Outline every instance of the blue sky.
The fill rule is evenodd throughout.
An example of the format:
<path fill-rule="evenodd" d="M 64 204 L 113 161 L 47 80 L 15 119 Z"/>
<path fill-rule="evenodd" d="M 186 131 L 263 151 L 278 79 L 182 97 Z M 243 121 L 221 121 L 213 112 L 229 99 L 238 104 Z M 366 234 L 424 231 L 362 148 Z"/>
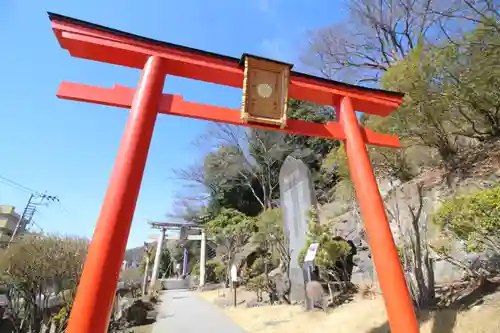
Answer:
<path fill-rule="evenodd" d="M 1 43 L 0 62 L 3 76 L 0 82 L 0 175 L 35 190 L 58 196 L 62 204 L 41 208 L 34 219 L 45 231 L 91 237 L 99 213 L 127 116 L 126 110 L 56 99 L 55 95 L 59 83 L 64 80 L 110 87 L 115 83 L 135 87 L 141 72 L 136 70 L 73 58 L 59 46 L 52 32 L 46 12 L 50 11 L 145 36 L 237 57 L 246 52 L 294 63 L 300 71 L 298 56 L 307 44 L 306 31 L 333 23 L 342 14 L 337 1 L 319 0 L 310 2 L 299 0 L 185 0 L 181 1 L 155 0 L 144 1 L 130 0 L 112 1 L 108 0 L 62 1 L 2 0 L 0 4 L 0 37 Z M 166 213 L 170 210 L 181 185 L 172 179 L 172 169 L 188 165 L 201 158 L 201 152 L 190 144 L 208 125 L 202 121 L 160 115 L 157 122 L 129 240 L 129 247 L 140 245 L 151 232 L 146 224 L 147 220 L 166 220 Z M 167 76 L 165 92 L 181 94 L 188 100 L 227 107 L 239 108 L 240 90 Z M 14 205 L 21 211 L 30 194 L 0 182 L 0 204 Z"/>

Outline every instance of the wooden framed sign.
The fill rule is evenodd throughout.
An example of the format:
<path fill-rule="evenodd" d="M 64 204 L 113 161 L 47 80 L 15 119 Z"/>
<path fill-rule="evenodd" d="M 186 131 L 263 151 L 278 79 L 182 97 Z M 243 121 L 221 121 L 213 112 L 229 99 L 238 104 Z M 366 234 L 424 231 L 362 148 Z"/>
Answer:
<path fill-rule="evenodd" d="M 286 128 L 289 76 L 292 65 L 249 55 L 243 55 L 242 60 L 245 66 L 244 75 L 241 118 L 244 123 L 252 122 L 276 125 L 282 128 Z"/>

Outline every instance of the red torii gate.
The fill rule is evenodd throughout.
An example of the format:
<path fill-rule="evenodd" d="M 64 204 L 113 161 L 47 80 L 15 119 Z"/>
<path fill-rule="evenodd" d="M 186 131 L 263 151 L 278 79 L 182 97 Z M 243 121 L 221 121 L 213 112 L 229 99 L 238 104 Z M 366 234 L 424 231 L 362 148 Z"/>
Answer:
<path fill-rule="evenodd" d="M 396 136 L 377 133 L 358 125 L 355 110 L 386 117 L 402 103 L 403 94 L 361 87 L 323 79 L 296 72 L 289 73 L 288 97 L 336 107 L 338 121 L 325 124 L 310 123 L 298 120 L 288 120 L 285 128 L 259 123 L 243 123 L 238 110 L 184 101 L 180 95 L 162 94 L 165 76 L 172 75 L 239 88 L 243 86 L 244 72 L 239 59 L 145 38 L 61 15 L 49 13 L 53 30 L 61 46 L 75 57 L 141 69 L 142 73 L 137 89 L 120 86 L 104 88 L 63 81 L 56 96 L 60 98 L 126 108 L 131 110 L 87 257 L 70 317 L 67 333 L 103 333 L 107 331 L 111 309 L 152 136 L 156 118 L 159 113 L 200 119 L 344 141 L 351 175 L 359 202 L 385 303 L 392 333 L 418 333 L 418 325 L 383 204 L 365 145 L 370 144 L 395 148 L 401 146 Z"/>

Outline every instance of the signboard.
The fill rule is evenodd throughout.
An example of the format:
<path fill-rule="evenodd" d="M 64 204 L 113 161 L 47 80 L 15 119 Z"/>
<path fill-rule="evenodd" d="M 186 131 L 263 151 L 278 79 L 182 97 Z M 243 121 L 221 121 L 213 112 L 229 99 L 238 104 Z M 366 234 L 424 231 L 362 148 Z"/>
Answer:
<path fill-rule="evenodd" d="M 313 262 L 315 258 L 317 251 L 319 247 L 319 243 L 312 243 L 309 247 L 305 257 L 304 260 L 305 263 Z"/>
<path fill-rule="evenodd" d="M 231 281 L 236 282 L 238 281 L 237 270 L 237 269 L 236 265 L 233 264 L 230 271 Z"/>

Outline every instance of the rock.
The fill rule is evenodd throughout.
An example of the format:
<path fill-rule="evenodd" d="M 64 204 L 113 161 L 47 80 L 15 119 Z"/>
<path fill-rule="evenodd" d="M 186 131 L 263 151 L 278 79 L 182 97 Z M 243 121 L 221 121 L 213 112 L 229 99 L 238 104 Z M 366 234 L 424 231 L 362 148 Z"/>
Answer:
<path fill-rule="evenodd" d="M 8 300 L 6 296 L 2 294 L 0 294 L 0 321 L 1 321 L 7 308 L 8 304 Z"/>
<path fill-rule="evenodd" d="M 140 300 L 136 300 L 130 307 L 126 309 L 125 313 L 125 317 L 130 326 L 139 326 L 143 325 L 147 323 L 147 319 L 148 309 L 149 309 L 148 304 Z"/>
<path fill-rule="evenodd" d="M 431 170 L 418 176 L 415 180 L 402 184 L 398 181 L 391 181 L 387 179 L 381 179 L 377 180 L 387 209 L 393 213 L 397 213 L 399 222 L 408 225 L 412 218 L 408 205 L 418 208 L 419 198 L 416 192 L 417 183 L 425 184 L 426 189 L 423 200 L 423 212 L 419 221 L 422 229 L 427 229 L 427 238 L 430 243 L 437 238 L 439 231 L 430 222 L 432 214 L 440 207 L 441 203 L 457 193 L 475 191 L 500 184 L 500 172 L 498 167 L 492 167 L 477 173 L 467 178 L 455 178 L 453 189 L 450 189 L 441 170 Z M 357 254 L 354 258 L 355 266 L 353 271 L 352 282 L 358 284 L 364 281 L 376 281 L 376 274 L 368 245 L 363 222 L 359 213 L 352 209 L 352 204 L 346 201 L 338 200 L 322 206 L 320 220 L 323 223 L 334 220 L 336 222 L 336 235 L 353 241 L 357 248 Z M 446 261 L 436 260 L 434 266 L 436 283 L 446 283 L 460 279 L 465 272 Z M 485 254 L 472 256 L 466 254 L 461 243 L 457 241 L 452 247 L 452 253 L 455 258 L 459 258 L 472 264 L 480 260 L 484 266 L 485 261 L 494 262 Z M 399 243 L 405 236 L 396 220 L 391 220 L 390 223 L 395 241 Z"/>
<path fill-rule="evenodd" d="M 286 237 L 288 246 L 290 251 L 289 276 L 291 283 L 290 298 L 294 300 L 305 300 L 304 287 L 304 271 L 298 261 L 300 252 L 306 244 L 308 230 L 311 219 L 311 207 L 317 207 L 317 200 L 314 191 L 314 185 L 310 170 L 304 162 L 289 155 L 285 160 L 280 170 L 279 178 L 280 198 L 280 205 L 283 212 L 283 230 Z"/>
<path fill-rule="evenodd" d="M 256 297 L 246 301 L 246 307 L 249 308 L 257 307 L 261 305 L 262 304 L 258 301 Z"/>
<path fill-rule="evenodd" d="M 356 284 L 359 284 L 365 281 L 375 281 L 375 274 L 373 262 L 370 253 L 368 249 L 363 250 L 358 247 L 358 253 L 354 258 L 354 262 L 355 266 L 354 267 L 351 281 Z"/>
<path fill-rule="evenodd" d="M 140 301 L 144 304 L 144 308 L 149 311 L 155 310 L 154 309 L 154 305 L 152 305 L 158 301 L 157 296 L 151 295 L 141 296 Z"/>
<path fill-rule="evenodd" d="M 270 272 L 269 276 L 273 281 L 275 285 L 277 297 L 280 300 L 282 300 L 286 294 L 290 289 L 290 280 L 282 273 L 280 268 L 278 268 Z"/>
<path fill-rule="evenodd" d="M 116 296 L 119 297 L 117 301 L 117 307 L 115 311 L 115 319 L 117 320 L 121 320 L 124 316 L 126 312 L 126 310 L 130 307 L 132 303 L 129 299 L 125 297 L 122 297 Z"/>
<path fill-rule="evenodd" d="M 121 327 L 126 327 L 144 325 L 147 321 L 148 311 L 154 310 L 154 306 L 148 302 L 140 299 L 134 301 L 126 297 L 118 297 L 115 304 L 114 319 L 115 324 Z"/>
<path fill-rule="evenodd" d="M 326 309 L 326 304 L 325 294 L 322 284 L 317 281 L 311 281 L 307 283 L 306 288 L 306 293 L 307 297 L 311 299 L 314 307 L 319 307 L 323 309 Z"/>

